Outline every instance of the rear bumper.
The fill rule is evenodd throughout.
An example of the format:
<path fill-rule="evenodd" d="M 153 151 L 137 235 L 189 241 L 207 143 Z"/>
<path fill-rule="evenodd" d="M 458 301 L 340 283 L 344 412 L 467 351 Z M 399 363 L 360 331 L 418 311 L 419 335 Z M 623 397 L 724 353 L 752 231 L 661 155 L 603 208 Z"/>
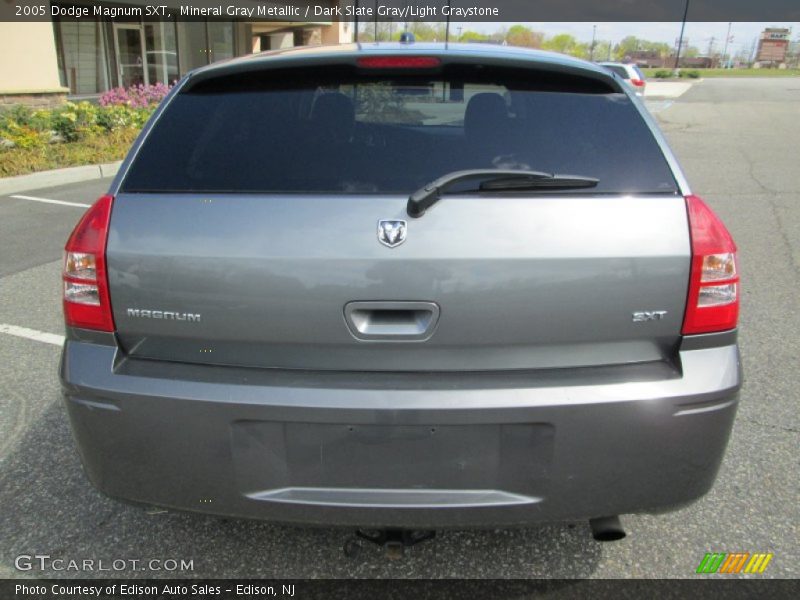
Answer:
<path fill-rule="evenodd" d="M 65 346 L 60 368 L 65 400 L 85 470 L 96 488 L 115 498 L 173 508 L 240 517 L 310 524 L 416 528 L 500 526 L 638 512 L 657 512 L 684 505 L 703 495 L 712 485 L 728 440 L 737 405 L 741 374 L 737 345 L 681 351 L 679 369 L 660 364 L 542 373 L 403 375 L 280 372 L 120 360 L 114 346 L 70 339 Z"/>

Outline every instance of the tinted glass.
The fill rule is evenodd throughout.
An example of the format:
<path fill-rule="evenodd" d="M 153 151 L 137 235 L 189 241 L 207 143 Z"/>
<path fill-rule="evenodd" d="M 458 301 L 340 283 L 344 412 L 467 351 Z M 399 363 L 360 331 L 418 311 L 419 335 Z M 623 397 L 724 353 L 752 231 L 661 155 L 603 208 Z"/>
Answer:
<path fill-rule="evenodd" d="M 246 80 L 201 86 L 177 96 L 157 122 L 123 182 L 122 191 L 142 192 L 409 193 L 430 181 L 455 170 L 477 168 L 526 169 L 595 177 L 601 181 L 596 188 L 575 193 L 634 193 L 675 192 L 676 185 L 667 164 L 648 127 L 626 95 L 586 85 L 536 85 L 529 74 L 526 79 L 504 78 L 458 79 L 346 79 L 310 82 L 298 77 L 293 84 Z"/>

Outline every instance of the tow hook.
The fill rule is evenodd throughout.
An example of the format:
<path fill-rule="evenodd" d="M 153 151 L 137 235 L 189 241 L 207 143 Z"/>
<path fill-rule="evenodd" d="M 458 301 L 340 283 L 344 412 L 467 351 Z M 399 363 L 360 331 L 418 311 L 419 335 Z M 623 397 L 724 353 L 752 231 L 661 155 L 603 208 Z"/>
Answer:
<path fill-rule="evenodd" d="M 391 560 L 396 560 L 402 558 L 406 548 L 434 538 L 437 532 L 430 530 L 390 529 L 372 529 L 362 530 L 355 530 L 355 536 L 347 541 L 344 546 L 344 553 L 351 558 L 357 556 L 360 550 L 359 540 L 364 540 L 385 548 L 386 557 Z"/>

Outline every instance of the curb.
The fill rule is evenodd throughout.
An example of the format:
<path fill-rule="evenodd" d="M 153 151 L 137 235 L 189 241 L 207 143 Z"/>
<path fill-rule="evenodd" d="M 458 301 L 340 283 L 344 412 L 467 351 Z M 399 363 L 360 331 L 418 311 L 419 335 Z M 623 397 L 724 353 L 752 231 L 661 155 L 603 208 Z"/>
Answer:
<path fill-rule="evenodd" d="M 118 171 L 122 161 L 117 162 L 74 167 L 46 171 L 4 178 L 0 178 L 0 196 L 43 188 L 104 178 L 114 176 Z"/>

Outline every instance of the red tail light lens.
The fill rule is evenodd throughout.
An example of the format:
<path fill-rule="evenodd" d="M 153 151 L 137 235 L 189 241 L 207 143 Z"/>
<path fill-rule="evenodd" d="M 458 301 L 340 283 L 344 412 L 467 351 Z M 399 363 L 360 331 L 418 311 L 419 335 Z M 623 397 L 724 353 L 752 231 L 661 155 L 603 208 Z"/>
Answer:
<path fill-rule="evenodd" d="M 63 305 L 66 324 L 69 326 L 110 332 L 115 331 L 109 296 L 105 254 L 113 196 L 105 195 L 87 210 L 73 231 L 65 247 L 63 274 Z"/>
<path fill-rule="evenodd" d="M 644 80 L 638 79 L 631 79 L 631 82 L 634 86 L 639 87 L 643 87 L 645 84 Z"/>
<path fill-rule="evenodd" d="M 372 56 L 368 57 L 362 57 L 357 60 L 357 65 L 362 68 L 381 69 L 426 69 L 439 67 L 441 63 L 440 59 L 436 57 L 420 56 Z"/>
<path fill-rule="evenodd" d="M 697 196 L 687 196 L 686 201 L 689 221 L 692 250 L 691 269 L 688 298 L 683 326 L 683 334 L 687 335 L 729 330 L 737 326 L 739 311 L 739 277 L 736 254 L 736 246 L 730 234 L 716 214 Z"/>

